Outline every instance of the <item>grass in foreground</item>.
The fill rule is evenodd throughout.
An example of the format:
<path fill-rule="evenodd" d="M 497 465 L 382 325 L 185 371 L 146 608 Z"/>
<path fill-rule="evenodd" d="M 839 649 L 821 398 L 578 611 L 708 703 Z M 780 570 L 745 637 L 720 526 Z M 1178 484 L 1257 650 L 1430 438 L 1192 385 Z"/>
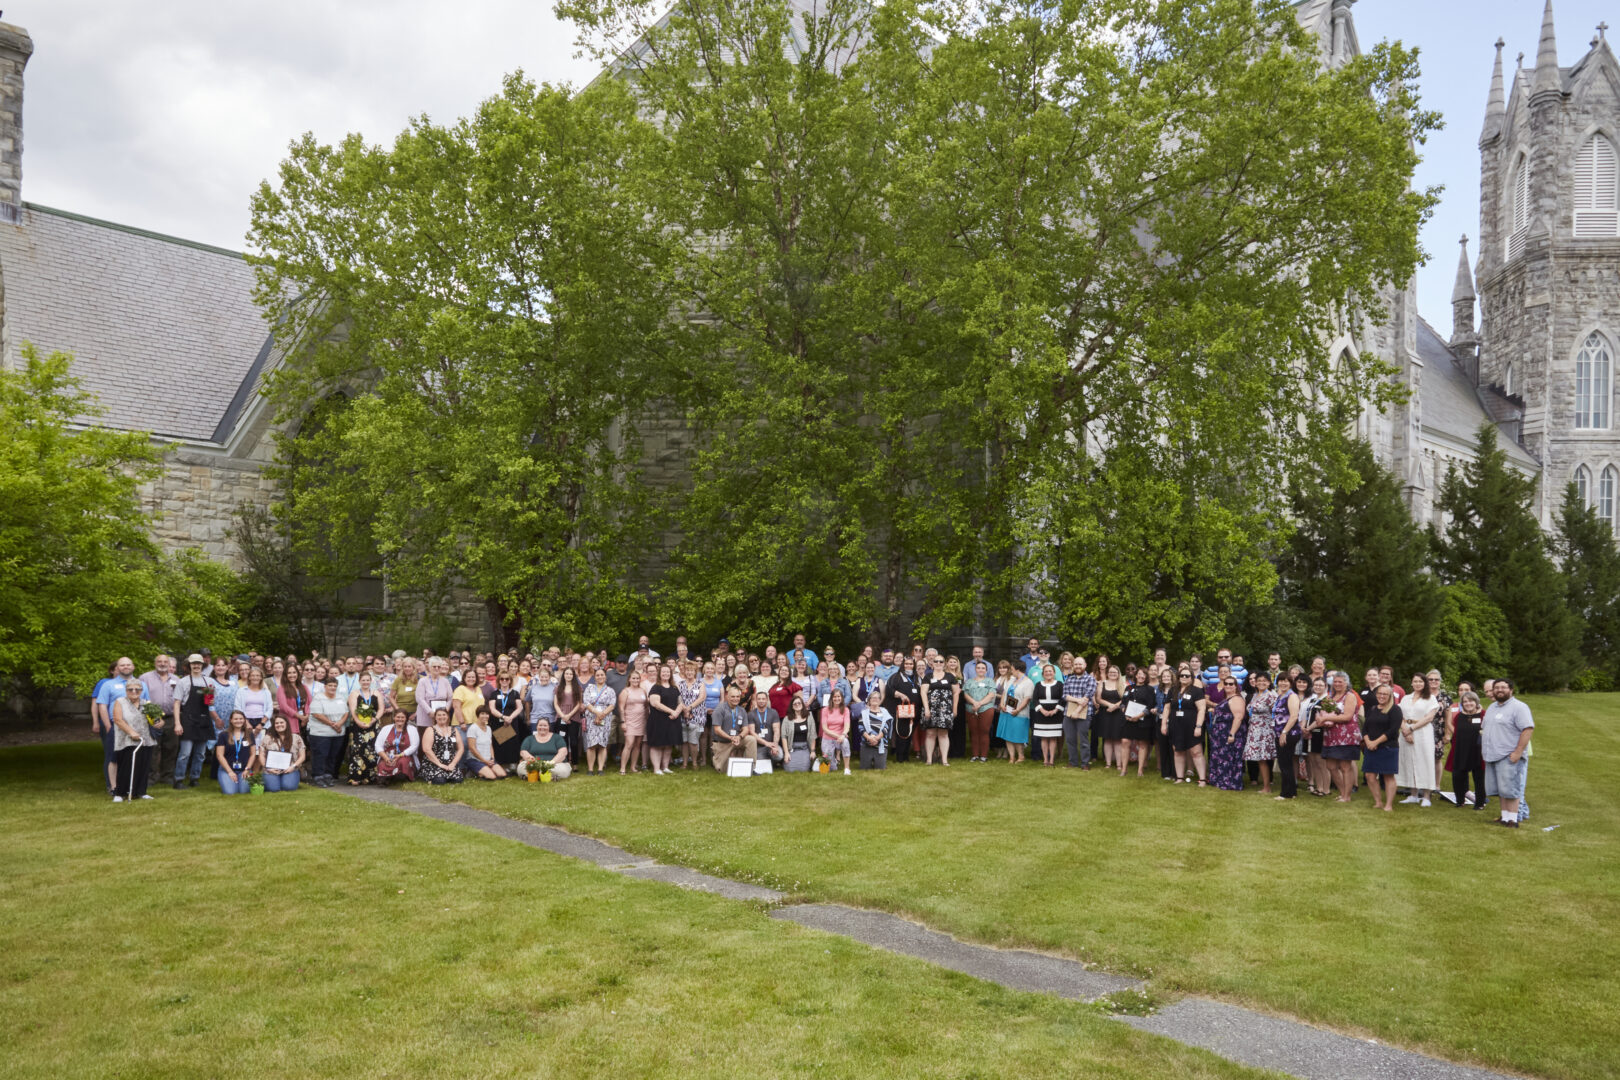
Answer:
<path fill-rule="evenodd" d="M 855 776 L 779 775 L 741 783 L 714 774 L 587 778 L 539 788 L 512 782 L 431 790 L 430 794 L 606 838 L 639 853 L 823 900 L 895 911 L 972 940 L 1054 950 L 1150 979 L 1155 990 L 1209 994 L 1448 1057 L 1553 1077 L 1599 1078 L 1620 1075 L 1620 1052 L 1613 1039 L 1620 1004 L 1620 803 L 1612 792 L 1620 745 L 1620 694 L 1531 698 L 1538 725 L 1527 792 L 1534 819 L 1518 832 L 1486 825 L 1494 815 L 1442 805 L 1376 814 L 1363 791 L 1353 807 L 1302 794 L 1294 803 L 1107 774 L 963 763 L 944 769 L 907 765 Z"/>
<path fill-rule="evenodd" d="M 1242 1078 L 1266 1076 L 1104 1019 L 1087 1006 L 1001 988 L 769 918 L 749 905 L 625 878 L 462 828 L 319 791 L 226 799 L 215 791 L 156 791 L 153 802 L 113 807 L 100 793 L 98 746 L 80 744 L 0 751 L 0 811 L 11 827 L 0 924 L 0 1009 L 8 1017 L 4 1077 L 542 1077 L 979 1077 Z"/>

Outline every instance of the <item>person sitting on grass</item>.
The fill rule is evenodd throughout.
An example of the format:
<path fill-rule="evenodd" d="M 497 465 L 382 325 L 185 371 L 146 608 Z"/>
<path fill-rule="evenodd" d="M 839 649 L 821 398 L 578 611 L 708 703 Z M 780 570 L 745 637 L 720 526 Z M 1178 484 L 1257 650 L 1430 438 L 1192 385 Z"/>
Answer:
<path fill-rule="evenodd" d="M 233 709 L 228 718 L 226 728 L 220 733 L 216 749 L 216 758 L 218 765 L 217 779 L 222 792 L 227 795 L 245 794 L 251 790 L 251 776 L 258 762 L 259 754 L 244 713 Z"/>
<path fill-rule="evenodd" d="M 822 757 L 829 763 L 829 768 L 836 768 L 841 764 L 845 774 L 849 776 L 850 736 L 851 718 L 844 691 L 839 687 L 830 691 L 828 702 L 821 710 L 820 740 Z"/>
<path fill-rule="evenodd" d="M 466 729 L 466 755 L 461 765 L 466 775 L 485 780 L 495 780 L 505 778 L 508 774 L 503 766 L 495 762 L 493 735 L 490 725 L 490 708 L 486 705 L 478 705 L 474 712 L 474 721 Z"/>
<path fill-rule="evenodd" d="M 431 784 L 438 785 L 462 782 L 460 763 L 465 753 L 465 744 L 460 731 L 451 724 L 449 707 L 441 706 L 434 709 L 432 714 L 433 726 L 421 737 L 419 777 Z"/>
<path fill-rule="evenodd" d="M 520 751 L 520 759 L 526 762 L 550 763 L 553 780 L 563 780 L 571 775 L 567 738 L 561 733 L 554 733 L 548 720 L 539 717 L 534 732 L 526 738 Z"/>
<path fill-rule="evenodd" d="M 306 756 L 306 749 L 302 738 L 293 732 L 288 717 L 278 710 L 273 716 L 260 738 L 260 749 L 265 765 L 263 773 L 265 792 L 296 791 L 299 785 L 300 771 Z M 284 752 L 290 756 L 290 764 L 283 768 L 272 768 L 269 764 L 269 755 L 275 752 Z"/>
<path fill-rule="evenodd" d="M 376 735 L 375 748 L 377 752 L 376 781 L 382 785 L 393 779 L 415 780 L 416 758 L 419 747 L 419 734 L 417 726 L 410 720 L 411 714 L 403 709 L 395 709 L 391 723 L 382 727 Z"/>

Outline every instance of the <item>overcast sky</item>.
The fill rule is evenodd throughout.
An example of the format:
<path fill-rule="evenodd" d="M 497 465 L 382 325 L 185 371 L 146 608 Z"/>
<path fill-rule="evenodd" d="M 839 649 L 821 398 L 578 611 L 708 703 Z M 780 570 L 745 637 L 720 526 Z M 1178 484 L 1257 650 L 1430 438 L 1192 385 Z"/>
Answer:
<path fill-rule="evenodd" d="M 520 68 L 537 80 L 581 84 L 595 72 L 590 61 L 574 58 L 573 32 L 550 14 L 550 0 L 464 0 L 446 4 L 415 0 L 284 0 L 275 4 L 222 0 L 154 0 L 116 5 L 109 0 L 2 0 L 4 20 L 29 30 L 36 50 L 26 72 L 23 198 L 37 203 L 239 249 L 246 229 L 248 199 L 260 180 L 272 176 L 289 140 L 308 130 L 325 142 L 357 130 L 373 141 L 387 142 L 413 114 L 454 119 L 497 90 L 502 73 Z M 1422 237 L 1432 258 L 1419 277 L 1420 309 L 1444 335 L 1450 332 L 1450 296 L 1460 235 L 1478 233 L 1478 141 L 1496 37 L 1505 37 L 1509 78 L 1519 50 L 1534 64 L 1543 0 L 1360 0 L 1353 12 L 1364 48 L 1383 38 L 1397 38 L 1422 48 L 1424 100 L 1444 114 L 1448 127 L 1429 140 L 1416 182 L 1446 187 L 1442 205 Z M 1585 52 L 1600 19 L 1620 23 L 1620 0 L 1556 0 L 1561 63 L 1569 65 Z"/>

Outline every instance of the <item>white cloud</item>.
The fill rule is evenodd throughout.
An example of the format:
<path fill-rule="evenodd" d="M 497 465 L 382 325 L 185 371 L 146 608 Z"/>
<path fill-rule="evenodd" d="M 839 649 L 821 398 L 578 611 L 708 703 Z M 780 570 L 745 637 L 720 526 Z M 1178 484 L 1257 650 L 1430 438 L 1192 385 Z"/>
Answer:
<path fill-rule="evenodd" d="M 173 0 L 119 6 L 102 0 L 52 0 L 44 5 L 7 5 L 6 21 L 25 27 L 34 39 L 35 53 L 26 70 L 24 199 L 232 248 L 242 248 L 250 196 L 260 180 L 273 176 L 289 141 L 308 130 L 326 142 L 358 130 L 373 142 L 389 142 L 412 116 L 424 113 L 445 121 L 465 114 L 497 90 L 503 73 L 520 68 L 537 81 L 583 83 L 595 73 L 590 60 L 574 58 L 573 29 L 555 19 L 545 2 L 466 0 L 459 5 L 407 0 L 288 0 L 275 4 Z"/>

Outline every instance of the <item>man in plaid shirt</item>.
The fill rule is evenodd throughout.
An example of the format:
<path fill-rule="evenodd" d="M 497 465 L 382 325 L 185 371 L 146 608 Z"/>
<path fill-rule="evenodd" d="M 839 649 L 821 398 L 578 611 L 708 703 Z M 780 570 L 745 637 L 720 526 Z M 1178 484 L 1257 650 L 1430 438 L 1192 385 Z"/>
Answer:
<path fill-rule="evenodd" d="M 1087 672 L 1085 658 L 1076 655 L 1071 673 L 1064 679 L 1065 714 L 1063 722 L 1064 737 L 1068 750 L 1069 767 L 1090 768 L 1091 760 L 1090 734 L 1091 712 L 1097 688 L 1096 679 Z"/>

